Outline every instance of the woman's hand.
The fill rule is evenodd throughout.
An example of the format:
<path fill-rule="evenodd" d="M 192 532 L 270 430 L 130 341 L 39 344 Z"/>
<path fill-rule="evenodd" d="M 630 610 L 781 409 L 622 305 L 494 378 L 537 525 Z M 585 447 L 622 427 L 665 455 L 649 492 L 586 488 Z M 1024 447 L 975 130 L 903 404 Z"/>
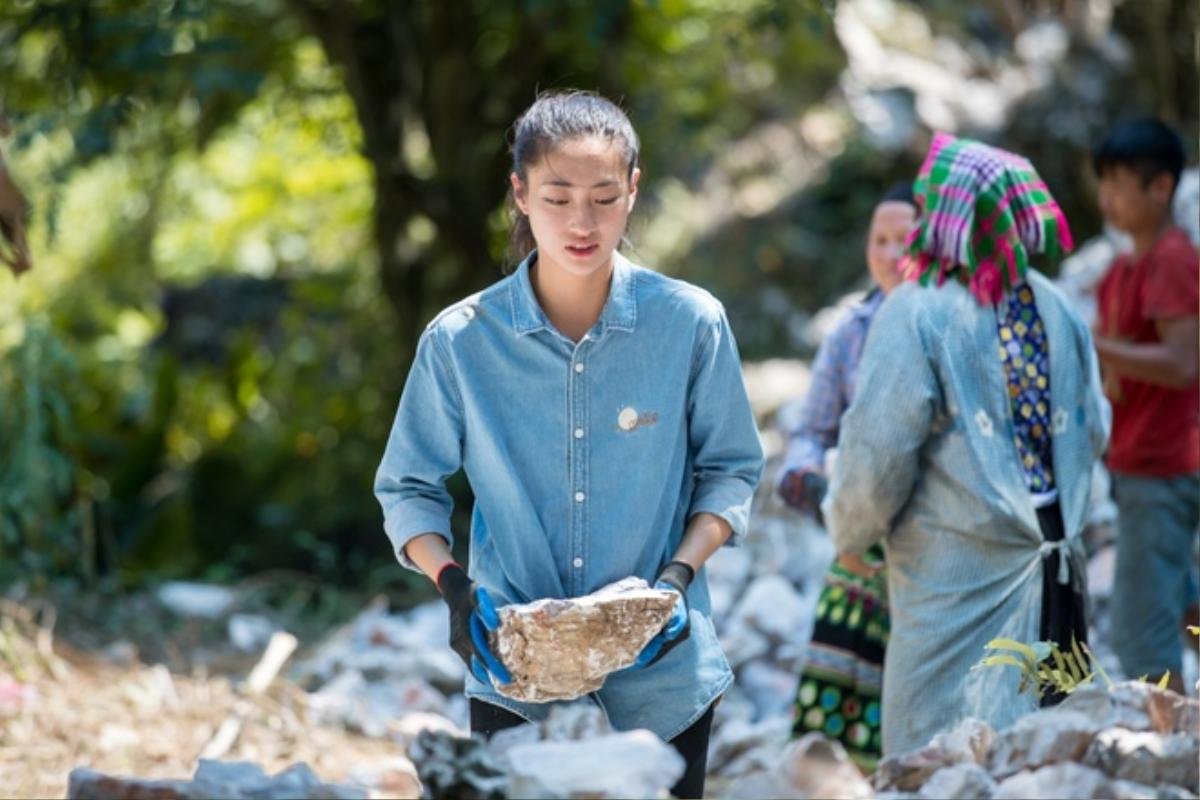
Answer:
<path fill-rule="evenodd" d="M 857 576 L 865 578 L 869 578 L 875 575 L 882 569 L 882 565 L 867 563 L 861 556 L 852 554 L 839 554 L 837 558 L 838 565 L 849 572 Z"/>

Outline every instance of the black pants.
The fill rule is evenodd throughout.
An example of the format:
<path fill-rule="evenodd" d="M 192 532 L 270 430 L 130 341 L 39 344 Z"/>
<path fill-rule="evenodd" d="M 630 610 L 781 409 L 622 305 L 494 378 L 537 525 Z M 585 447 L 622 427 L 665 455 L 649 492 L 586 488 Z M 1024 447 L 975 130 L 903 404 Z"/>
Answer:
<path fill-rule="evenodd" d="M 708 747 L 713 721 L 715 702 L 696 722 L 669 742 L 685 761 L 685 770 L 681 778 L 671 789 L 671 794 L 678 798 L 701 798 L 704 792 Z M 471 732 L 489 738 L 498 731 L 517 726 L 526 722 L 522 717 L 504 708 L 472 698 L 469 703 Z"/>
<path fill-rule="evenodd" d="M 1043 594 L 1040 639 L 1044 641 L 1055 642 L 1064 653 L 1071 652 L 1072 640 L 1084 644 L 1087 639 L 1087 626 L 1081 576 L 1072 574 L 1069 584 L 1060 584 L 1057 579 L 1061 556 L 1058 550 L 1045 557 L 1043 564 Z M 1059 541 L 1066 537 L 1059 504 L 1056 502 L 1037 511 L 1040 528 L 1045 539 L 1049 541 Z M 1066 695 L 1049 689 L 1042 698 L 1041 706 L 1055 705 L 1065 699 Z"/>

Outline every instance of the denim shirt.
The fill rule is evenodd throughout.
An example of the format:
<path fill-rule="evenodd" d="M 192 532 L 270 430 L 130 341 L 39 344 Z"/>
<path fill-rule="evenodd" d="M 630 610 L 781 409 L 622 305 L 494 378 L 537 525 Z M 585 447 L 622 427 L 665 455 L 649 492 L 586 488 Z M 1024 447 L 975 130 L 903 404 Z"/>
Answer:
<path fill-rule="evenodd" d="M 402 550 L 413 537 L 434 532 L 452 541 L 446 479 L 463 466 L 475 494 L 470 533 L 469 574 L 501 604 L 584 595 L 632 574 L 652 583 L 681 543 L 687 521 L 699 511 L 718 515 L 730 523 L 734 545 L 745 537 L 751 498 L 763 466 L 762 450 L 743 382 L 736 346 L 721 304 L 705 291 L 635 265 L 616 253 L 609 297 L 595 326 L 577 344 L 556 331 L 538 304 L 529 277 L 533 254 L 510 276 L 440 313 L 422 334 L 375 484 L 387 532 L 400 563 L 415 569 Z M 649 668 L 614 672 L 594 697 L 617 729 L 647 728 L 667 740 L 687 729 L 729 685 L 733 677 L 713 630 L 705 571 L 701 568 L 689 590 L 691 637 Z M 467 673 L 466 695 L 507 708 L 532 721 L 544 718 L 551 705 L 522 703 L 505 698 Z"/>

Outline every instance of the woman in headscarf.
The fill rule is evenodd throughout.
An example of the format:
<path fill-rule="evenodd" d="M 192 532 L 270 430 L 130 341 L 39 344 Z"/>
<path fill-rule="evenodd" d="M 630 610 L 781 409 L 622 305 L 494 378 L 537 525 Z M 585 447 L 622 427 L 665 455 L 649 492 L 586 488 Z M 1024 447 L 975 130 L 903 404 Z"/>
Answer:
<path fill-rule="evenodd" d="M 1007 668 L 973 670 L 989 640 L 1003 636 L 1024 642 L 1053 641 L 1065 647 L 1085 639 L 1083 529 L 1092 469 L 1107 441 L 1111 414 L 1102 393 L 1089 331 L 1055 287 L 1028 263 L 1035 253 L 1056 257 L 1073 246 L 1063 213 L 1027 159 L 980 143 L 943 134 L 936 135 L 913 189 L 922 213 L 901 268 L 910 281 L 894 290 L 876 315 L 860 363 L 856 398 L 844 417 L 825 515 L 839 554 L 860 555 L 880 540 L 885 544 L 892 619 L 883 678 L 883 754 L 912 750 L 963 717 L 974 715 L 1000 728 L 1036 705 L 1036 698 L 1018 692 L 1019 671 Z"/>

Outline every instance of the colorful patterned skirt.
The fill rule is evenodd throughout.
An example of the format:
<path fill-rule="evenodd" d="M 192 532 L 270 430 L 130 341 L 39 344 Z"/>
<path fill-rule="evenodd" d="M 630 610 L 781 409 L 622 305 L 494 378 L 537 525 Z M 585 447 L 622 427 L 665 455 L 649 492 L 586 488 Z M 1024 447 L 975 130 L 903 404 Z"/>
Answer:
<path fill-rule="evenodd" d="M 874 770 L 880 755 L 880 707 L 883 661 L 889 629 L 885 570 L 866 578 L 855 575 L 834 562 L 829 570 L 818 602 L 813 637 L 800 681 L 794 708 L 793 736 L 815 731 L 841 742 L 852 759 L 865 771 Z M 867 562 L 883 562 L 883 549 L 876 544 L 864 557 Z"/>

